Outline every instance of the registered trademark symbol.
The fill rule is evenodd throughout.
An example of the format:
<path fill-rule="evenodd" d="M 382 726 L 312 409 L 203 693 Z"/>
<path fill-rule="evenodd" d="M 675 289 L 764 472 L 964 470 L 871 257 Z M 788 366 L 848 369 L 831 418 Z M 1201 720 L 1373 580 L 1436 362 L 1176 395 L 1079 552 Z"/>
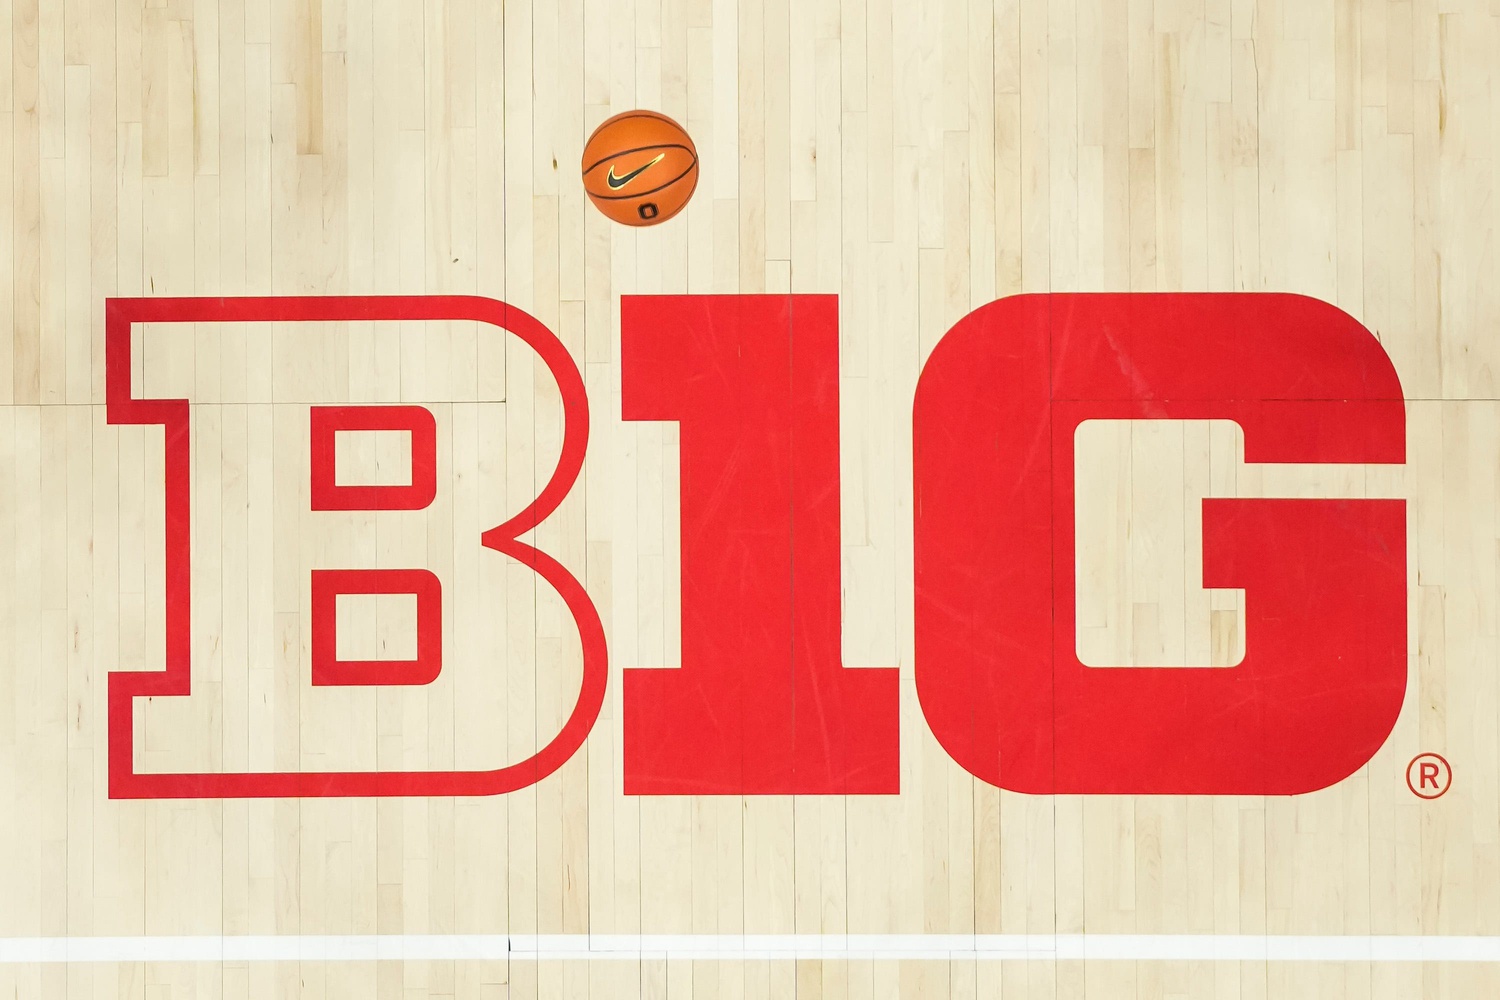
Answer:
<path fill-rule="evenodd" d="M 1411 792 L 1421 798 L 1429 800 L 1439 798 L 1448 791 L 1452 783 L 1452 769 L 1448 762 L 1442 755 L 1435 753 L 1422 753 L 1411 760 L 1406 771 L 1406 782 Z"/>

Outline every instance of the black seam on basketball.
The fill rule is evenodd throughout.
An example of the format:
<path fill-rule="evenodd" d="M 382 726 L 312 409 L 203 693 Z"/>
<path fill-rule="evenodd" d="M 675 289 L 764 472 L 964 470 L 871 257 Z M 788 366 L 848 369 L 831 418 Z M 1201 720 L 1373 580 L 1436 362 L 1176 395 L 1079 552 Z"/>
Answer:
<path fill-rule="evenodd" d="M 657 187 L 637 193 L 612 195 L 588 193 L 591 198 L 598 200 L 628 200 L 640 198 L 659 192 L 675 184 L 694 170 L 698 166 L 696 158 L 682 173 Z"/>
<path fill-rule="evenodd" d="M 694 149 L 686 145 L 674 143 L 656 144 L 617 151 L 584 168 L 582 172 L 584 176 L 596 169 L 597 167 L 624 155 L 656 149 L 681 149 L 690 153 L 693 157 L 693 163 L 697 163 L 697 155 Z"/>

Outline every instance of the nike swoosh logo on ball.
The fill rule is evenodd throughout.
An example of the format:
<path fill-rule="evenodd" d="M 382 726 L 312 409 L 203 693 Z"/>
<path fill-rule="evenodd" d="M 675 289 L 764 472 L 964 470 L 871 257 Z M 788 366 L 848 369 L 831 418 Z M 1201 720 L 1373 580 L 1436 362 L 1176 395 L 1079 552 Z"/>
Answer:
<path fill-rule="evenodd" d="M 606 182 L 610 189 L 618 189 L 666 157 L 664 153 L 660 153 L 652 160 L 620 177 L 615 176 L 612 163 L 607 172 Z"/>

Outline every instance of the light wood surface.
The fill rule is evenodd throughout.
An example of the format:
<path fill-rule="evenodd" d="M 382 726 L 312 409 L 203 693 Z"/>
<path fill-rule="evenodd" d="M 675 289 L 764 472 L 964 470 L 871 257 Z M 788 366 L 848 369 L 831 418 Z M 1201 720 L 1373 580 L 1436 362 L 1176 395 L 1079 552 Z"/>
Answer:
<path fill-rule="evenodd" d="M 3 0 L 0 57 L 0 350 L 0 939 L 220 935 L 855 934 L 1500 935 L 1500 402 L 1500 203 L 1500 4 L 1490 0 L 135 0 Z M 585 749 L 538 787 L 489 799 L 120 801 L 107 798 L 107 672 L 163 663 L 163 459 L 159 430 L 106 423 L 103 343 L 106 296 L 479 293 L 525 308 L 558 334 L 585 375 L 594 425 L 582 481 L 535 538 L 584 581 L 603 617 L 611 655 L 610 694 Z M 1080 654 L 1090 664 L 1232 665 L 1244 647 L 1242 594 L 1200 588 L 1202 496 L 1408 497 L 1411 686 L 1397 729 L 1366 769 L 1331 789 L 1294 799 L 1023 796 L 975 782 L 927 732 L 912 685 L 911 401 L 921 364 L 946 329 L 974 307 L 1018 291 L 1290 290 L 1338 304 L 1379 335 L 1409 398 L 1406 467 L 1247 467 L 1233 427 L 1207 422 L 1094 426 L 1078 439 L 1093 478 L 1079 508 Z M 521 344 L 489 341 L 470 324 L 365 324 L 318 330 L 252 324 L 150 328 L 136 340 L 136 387 L 193 400 L 194 695 L 140 707 L 136 759 L 141 770 L 496 766 L 532 752 L 561 724 L 579 683 L 578 641 L 560 601 L 527 570 L 461 542 L 529 502 L 557 459 L 561 408 L 554 384 Z M 628 798 L 622 792 L 620 670 L 680 662 L 677 425 L 620 420 L 619 296 L 639 292 L 790 292 L 841 295 L 844 662 L 902 670 L 902 792 L 898 797 Z M 959 998 L 1476 999 L 1500 993 L 1500 965 L 1455 964 L 877 959 L 0 963 L 0 996 L 75 998 Z M 355 690 L 308 687 L 307 568 L 331 564 L 431 566 L 444 580 L 446 671 L 431 687 Z M 306 509 L 308 402 L 430 402 L 438 423 L 439 502 L 419 513 L 313 514 Z M 688 127 L 703 157 L 699 190 L 681 217 L 640 232 L 611 224 L 589 207 L 576 172 L 585 137 L 606 116 L 639 106 L 664 111 Z M 411 606 L 372 598 L 340 607 L 345 655 L 409 655 Z M 341 477 L 403 482 L 401 440 L 367 436 L 340 453 Z M 1424 803 L 1406 789 L 1405 764 L 1422 750 L 1444 753 L 1457 779 L 1448 796 Z"/>

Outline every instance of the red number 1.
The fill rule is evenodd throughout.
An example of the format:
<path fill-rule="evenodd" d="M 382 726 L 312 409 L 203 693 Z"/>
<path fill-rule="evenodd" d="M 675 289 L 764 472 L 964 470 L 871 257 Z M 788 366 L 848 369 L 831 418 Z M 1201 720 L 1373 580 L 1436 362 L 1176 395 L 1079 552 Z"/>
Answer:
<path fill-rule="evenodd" d="M 898 689 L 896 668 L 844 669 L 841 664 L 838 325 L 836 296 L 626 296 L 622 301 L 623 410 L 625 420 L 674 420 L 680 422 L 681 472 L 682 666 L 678 669 L 634 669 L 624 671 L 625 744 L 624 777 L 626 794 L 796 794 L 896 793 L 899 789 Z"/>

